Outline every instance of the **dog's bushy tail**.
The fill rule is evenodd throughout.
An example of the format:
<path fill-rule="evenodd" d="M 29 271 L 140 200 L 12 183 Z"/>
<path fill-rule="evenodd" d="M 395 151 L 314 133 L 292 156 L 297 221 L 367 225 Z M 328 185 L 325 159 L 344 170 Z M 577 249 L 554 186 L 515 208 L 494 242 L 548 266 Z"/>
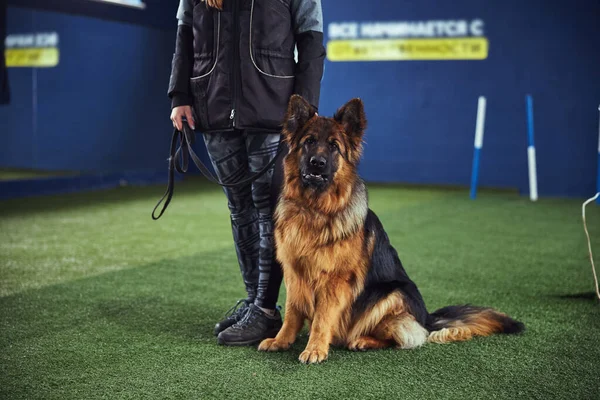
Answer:
<path fill-rule="evenodd" d="M 427 327 L 430 332 L 427 342 L 438 343 L 447 343 L 457 341 L 464 341 L 469 340 L 475 336 L 488 336 L 496 333 L 513 334 L 522 332 L 525 328 L 524 324 L 511 318 L 507 315 L 490 308 L 467 305 L 451 306 L 442 308 L 429 315 Z"/>

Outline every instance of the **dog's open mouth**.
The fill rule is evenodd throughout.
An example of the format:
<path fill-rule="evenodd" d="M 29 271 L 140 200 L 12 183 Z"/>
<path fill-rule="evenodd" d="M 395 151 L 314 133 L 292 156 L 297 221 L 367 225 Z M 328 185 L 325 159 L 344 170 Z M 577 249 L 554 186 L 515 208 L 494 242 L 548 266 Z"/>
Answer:
<path fill-rule="evenodd" d="M 303 174 L 303 180 L 308 183 L 324 183 L 328 181 L 328 176 L 323 174 L 307 173 L 309 174 Z"/>

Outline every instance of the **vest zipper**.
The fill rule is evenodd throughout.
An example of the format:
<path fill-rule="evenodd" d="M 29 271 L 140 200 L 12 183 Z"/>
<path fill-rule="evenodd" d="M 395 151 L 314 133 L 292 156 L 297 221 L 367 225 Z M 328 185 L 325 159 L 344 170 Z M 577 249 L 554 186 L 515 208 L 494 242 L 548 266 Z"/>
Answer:
<path fill-rule="evenodd" d="M 230 116 L 230 120 L 232 121 L 232 125 L 235 129 L 236 124 L 235 111 L 236 107 L 236 103 L 238 92 L 238 78 L 237 74 L 239 69 L 238 62 L 239 54 L 239 40 L 238 27 L 239 23 L 238 18 L 238 0 L 234 0 L 232 5 L 233 7 L 233 38 L 232 42 L 233 48 L 233 56 L 231 74 L 233 83 L 232 88 L 232 108 Z"/>

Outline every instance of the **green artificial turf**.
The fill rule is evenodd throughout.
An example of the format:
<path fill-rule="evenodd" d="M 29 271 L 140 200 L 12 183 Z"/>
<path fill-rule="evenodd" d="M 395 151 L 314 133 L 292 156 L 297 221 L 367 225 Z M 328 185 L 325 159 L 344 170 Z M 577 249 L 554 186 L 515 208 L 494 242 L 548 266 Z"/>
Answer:
<path fill-rule="evenodd" d="M 469 201 L 467 191 L 370 186 L 371 208 L 378 213 L 411 278 L 417 283 L 431 311 L 444 305 L 466 303 L 493 306 L 526 323 L 527 331 L 519 336 L 498 336 L 445 345 L 426 345 L 416 350 L 388 350 L 359 353 L 334 348 L 325 364 L 305 366 L 296 360 L 307 341 L 306 330 L 288 353 L 259 353 L 255 349 L 218 347 L 211 332 L 215 322 L 244 292 L 232 244 L 226 201 L 220 188 L 196 181 L 177 183 L 173 203 L 160 221 L 152 221 L 149 214 L 164 187 L 120 188 L 116 190 L 0 202 L 0 399 L 226 398 L 231 399 L 343 398 L 474 399 L 505 398 L 571 399 L 600 398 L 600 305 L 592 298 L 593 282 L 581 220 L 581 200 L 542 200 L 534 204 L 516 194 L 483 192 L 476 201 Z M 589 225 L 596 254 L 600 256 L 600 206 L 588 206 Z M 284 304 L 284 289 L 279 303 Z"/>

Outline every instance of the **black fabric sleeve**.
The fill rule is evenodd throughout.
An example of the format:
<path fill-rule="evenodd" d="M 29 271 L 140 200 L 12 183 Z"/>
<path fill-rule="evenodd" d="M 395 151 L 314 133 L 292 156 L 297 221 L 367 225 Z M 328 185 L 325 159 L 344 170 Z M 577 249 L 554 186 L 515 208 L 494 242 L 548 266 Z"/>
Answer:
<path fill-rule="evenodd" d="M 296 66 L 294 93 L 300 95 L 308 101 L 317 111 L 319 106 L 321 80 L 323 75 L 324 60 L 326 53 L 323 43 L 323 33 L 315 31 L 306 31 L 296 35 L 296 43 L 298 51 L 298 62 Z"/>
<path fill-rule="evenodd" d="M 192 104 L 189 81 L 191 77 L 193 66 L 193 32 L 191 27 L 183 24 L 179 24 L 177 32 L 175 51 L 172 62 L 172 66 L 168 90 L 168 95 L 172 101 L 171 107 Z"/>
<path fill-rule="evenodd" d="M 318 110 L 320 94 L 320 85 L 323 74 L 324 61 L 326 53 L 323 43 L 323 20 L 321 0 L 291 0 L 291 7 L 298 58 L 296 68 L 294 93 L 302 96 L 316 109 Z"/>

